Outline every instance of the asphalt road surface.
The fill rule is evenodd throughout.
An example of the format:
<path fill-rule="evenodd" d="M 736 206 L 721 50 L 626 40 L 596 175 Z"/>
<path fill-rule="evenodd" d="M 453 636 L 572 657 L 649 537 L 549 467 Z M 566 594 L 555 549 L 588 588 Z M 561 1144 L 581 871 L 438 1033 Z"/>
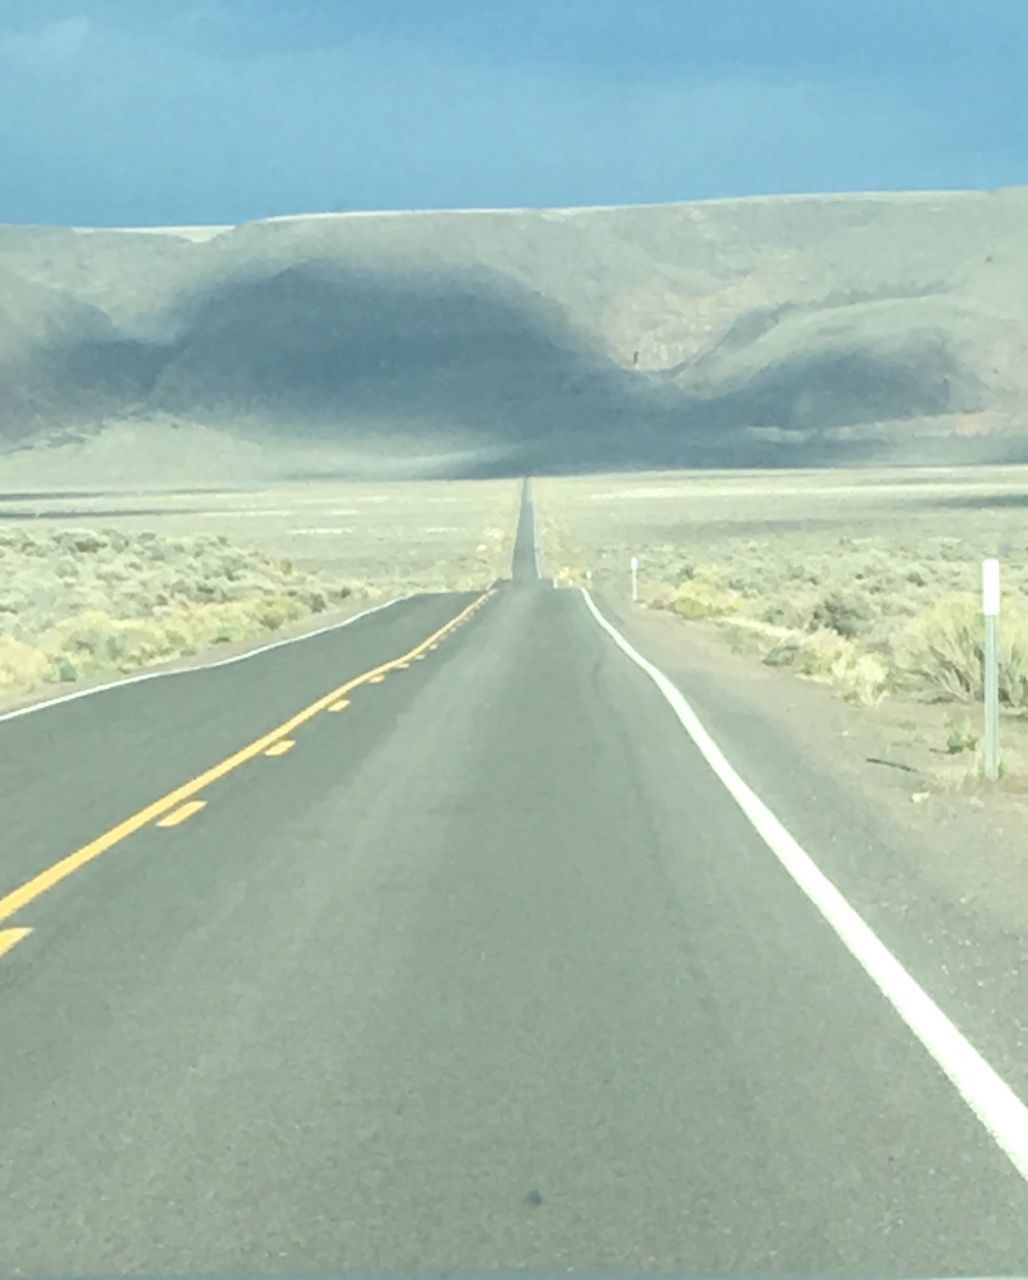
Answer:
<path fill-rule="evenodd" d="M 326 1273 L 361 1268 L 594 1268 L 903 1276 L 1016 1273 L 1028 1257 L 1028 1188 L 1021 1174 L 758 836 L 651 681 L 596 623 L 582 595 L 538 580 L 529 502 L 524 505 L 510 580 L 486 595 L 411 598 L 327 633 L 218 668 L 139 682 L 0 722 L 0 1054 L 0 1274 Z"/>

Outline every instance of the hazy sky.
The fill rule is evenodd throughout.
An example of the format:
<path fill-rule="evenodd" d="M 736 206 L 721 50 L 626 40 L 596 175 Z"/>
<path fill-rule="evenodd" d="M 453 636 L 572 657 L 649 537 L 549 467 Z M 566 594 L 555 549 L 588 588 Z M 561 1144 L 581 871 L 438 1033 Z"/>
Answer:
<path fill-rule="evenodd" d="M 172 0 L 0 0 L 0 221 L 118 224 L 234 222 L 275 213 L 335 209 L 631 203 L 771 192 L 1013 185 L 1028 181 L 1028 0 Z"/>

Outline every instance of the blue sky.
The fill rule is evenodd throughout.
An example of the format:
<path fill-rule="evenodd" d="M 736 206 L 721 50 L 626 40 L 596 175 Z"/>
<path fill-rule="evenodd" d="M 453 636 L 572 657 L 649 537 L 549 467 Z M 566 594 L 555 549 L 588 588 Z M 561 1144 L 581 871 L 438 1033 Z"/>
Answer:
<path fill-rule="evenodd" d="M 125 225 L 239 221 L 279 213 L 333 209 L 530 206 L 663 201 L 777 192 L 1005 186 L 1028 182 L 1028 0 L 262 0 L 0 0 L 0 221 Z"/>

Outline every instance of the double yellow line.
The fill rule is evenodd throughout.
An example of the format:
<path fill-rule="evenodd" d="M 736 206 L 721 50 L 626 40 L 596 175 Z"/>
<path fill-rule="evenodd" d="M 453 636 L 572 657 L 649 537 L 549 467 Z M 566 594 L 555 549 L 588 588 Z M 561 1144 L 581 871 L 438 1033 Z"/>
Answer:
<path fill-rule="evenodd" d="M 323 696 L 272 730 L 175 789 L 169 792 L 55 863 L 0 898 L 0 922 L 5 921 L 46 892 L 149 823 L 154 822 L 194 797 L 204 788 L 260 755 L 318 714 L 338 703 L 359 686 L 378 681 L 393 669 L 402 668 L 431 649 L 482 606 L 493 592 L 484 593 L 452 619 L 406 654 L 363 673 Z M 0 956 L 30 931 L 14 928 L 0 931 Z"/>

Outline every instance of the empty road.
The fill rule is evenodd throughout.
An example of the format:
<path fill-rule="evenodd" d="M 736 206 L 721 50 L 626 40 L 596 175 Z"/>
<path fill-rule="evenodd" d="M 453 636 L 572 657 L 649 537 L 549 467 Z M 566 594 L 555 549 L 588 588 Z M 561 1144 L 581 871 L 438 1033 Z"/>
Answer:
<path fill-rule="evenodd" d="M 415 597 L 316 636 L 219 667 L 138 682 L 0 721 L 0 1275 L 309 1273 L 375 1268 L 618 1268 L 916 1276 L 1016 1273 L 1028 1258 L 1028 1188 L 1022 1173 L 786 871 L 690 738 L 662 692 L 599 625 L 582 594 L 538 579 L 531 505 L 524 503 L 511 576 L 485 595 Z"/>

